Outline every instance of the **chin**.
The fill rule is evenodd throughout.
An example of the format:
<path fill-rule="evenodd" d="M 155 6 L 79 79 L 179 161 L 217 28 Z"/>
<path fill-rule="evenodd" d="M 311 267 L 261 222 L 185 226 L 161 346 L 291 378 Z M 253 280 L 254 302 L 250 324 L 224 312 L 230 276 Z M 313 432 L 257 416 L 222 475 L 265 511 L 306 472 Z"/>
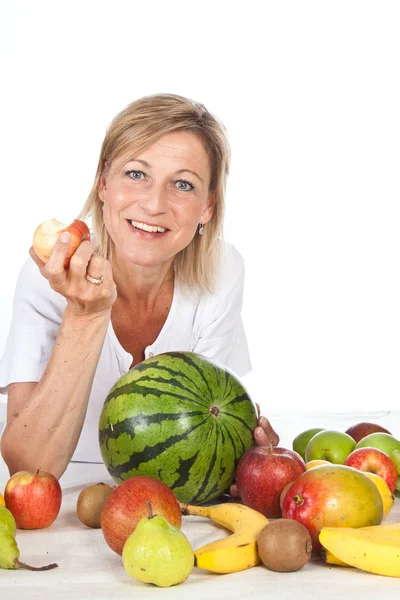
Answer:
<path fill-rule="evenodd" d="M 175 255 L 166 255 L 158 252 L 156 253 L 150 253 L 141 251 L 143 252 L 133 252 L 123 253 L 122 256 L 123 261 L 139 267 L 148 268 L 155 267 L 169 261 L 173 261 Z"/>

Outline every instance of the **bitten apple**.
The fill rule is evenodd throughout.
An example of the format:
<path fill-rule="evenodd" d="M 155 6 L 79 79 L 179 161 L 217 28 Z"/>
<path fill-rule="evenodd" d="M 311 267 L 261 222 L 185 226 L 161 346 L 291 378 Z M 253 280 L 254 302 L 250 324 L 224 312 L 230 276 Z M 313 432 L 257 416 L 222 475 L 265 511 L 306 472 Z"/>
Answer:
<path fill-rule="evenodd" d="M 62 233 L 65 231 L 69 232 L 71 236 L 70 246 L 64 261 L 64 267 L 68 267 L 72 255 L 83 240 L 90 239 L 90 232 L 88 226 L 83 221 L 76 219 L 68 226 L 60 222 L 55 219 L 51 219 L 39 225 L 35 231 L 32 244 L 35 251 L 39 258 L 46 264 L 56 242 Z"/>
<path fill-rule="evenodd" d="M 49 527 L 55 520 L 59 513 L 62 499 L 62 492 L 58 479 L 50 473 L 38 470 L 36 473 L 21 471 L 14 474 L 8 481 L 5 488 L 4 495 L 6 505 L 13 515 L 16 522 L 17 527 L 21 529 L 40 529 Z"/>
<path fill-rule="evenodd" d="M 236 471 L 236 482 L 242 502 L 246 505 L 260 512 L 269 518 L 281 517 L 280 497 L 283 490 L 287 484 L 297 479 L 305 470 L 305 464 L 301 457 L 293 451 L 278 447 L 260 446 L 247 450 L 240 459 Z"/>
<path fill-rule="evenodd" d="M 164 483 L 152 477 L 138 475 L 128 479 L 117 486 L 104 503 L 101 513 L 101 527 L 105 540 L 112 550 L 121 555 L 126 541 L 141 519 L 148 516 L 148 506 L 145 501 L 150 502 L 153 514 L 163 516 L 172 526 L 181 527 L 182 519 L 180 505 L 173 491 Z"/>
<path fill-rule="evenodd" d="M 366 422 L 362 422 L 348 428 L 345 433 L 349 435 L 354 439 L 356 443 L 368 435 L 372 433 L 379 432 L 383 432 L 391 435 L 391 432 L 385 428 L 377 424 Z"/>
<path fill-rule="evenodd" d="M 391 458 L 384 452 L 376 448 L 370 447 L 356 449 L 348 456 L 344 464 L 364 472 L 369 472 L 377 474 L 385 480 L 391 493 L 395 491 L 397 479 L 397 470 Z"/>

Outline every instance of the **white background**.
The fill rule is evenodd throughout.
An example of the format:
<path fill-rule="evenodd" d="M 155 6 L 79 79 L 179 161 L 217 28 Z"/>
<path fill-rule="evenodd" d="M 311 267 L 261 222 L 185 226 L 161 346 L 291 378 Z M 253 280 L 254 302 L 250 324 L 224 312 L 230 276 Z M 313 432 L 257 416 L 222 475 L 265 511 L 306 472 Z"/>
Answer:
<path fill-rule="evenodd" d="M 260 402 L 264 413 L 320 410 L 337 411 L 394 409 L 399 406 L 400 320 L 399 250 L 400 68 L 400 4 L 396 1 L 275 2 L 125 1 L 15 1 L 2 4 L 0 23 L 1 92 L 0 96 L 1 256 L 0 354 L 4 348 L 12 311 L 12 299 L 17 273 L 27 257 L 35 226 L 52 217 L 68 223 L 77 215 L 91 187 L 102 139 L 111 118 L 131 101 L 143 95 L 161 92 L 179 93 L 202 102 L 225 123 L 230 135 L 233 157 L 227 197 L 226 239 L 235 244 L 244 256 L 247 276 L 243 314 L 252 357 L 253 372 L 243 379 L 254 400 Z"/>

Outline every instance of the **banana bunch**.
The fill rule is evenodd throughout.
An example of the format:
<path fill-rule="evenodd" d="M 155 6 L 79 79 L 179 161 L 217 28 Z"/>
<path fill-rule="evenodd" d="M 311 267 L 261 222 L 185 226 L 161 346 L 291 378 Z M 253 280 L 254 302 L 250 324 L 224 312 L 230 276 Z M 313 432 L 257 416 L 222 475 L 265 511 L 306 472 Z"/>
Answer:
<path fill-rule="evenodd" d="M 212 520 L 233 532 L 232 535 L 205 545 L 195 551 L 195 567 L 208 570 L 217 573 L 231 573 L 250 568 L 260 563 L 260 559 L 257 551 L 256 542 L 259 533 L 269 521 L 260 513 L 244 505 L 236 503 L 225 503 L 214 506 L 196 506 L 181 504 L 181 511 L 183 515 L 201 516 Z"/>
<path fill-rule="evenodd" d="M 318 537 L 323 547 L 323 558 L 328 563 L 343 566 L 352 566 L 371 573 L 395 577 L 400 577 L 400 522 L 356 529 L 354 528 L 323 527 Z"/>

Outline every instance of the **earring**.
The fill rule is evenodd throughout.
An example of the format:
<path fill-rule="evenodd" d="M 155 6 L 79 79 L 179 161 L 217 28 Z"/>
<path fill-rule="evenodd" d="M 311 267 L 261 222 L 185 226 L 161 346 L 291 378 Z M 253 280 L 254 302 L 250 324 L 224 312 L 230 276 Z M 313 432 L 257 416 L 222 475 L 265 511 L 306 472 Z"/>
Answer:
<path fill-rule="evenodd" d="M 204 233 L 204 226 L 201 222 L 199 226 L 199 232 L 198 230 L 199 235 L 203 235 Z"/>

